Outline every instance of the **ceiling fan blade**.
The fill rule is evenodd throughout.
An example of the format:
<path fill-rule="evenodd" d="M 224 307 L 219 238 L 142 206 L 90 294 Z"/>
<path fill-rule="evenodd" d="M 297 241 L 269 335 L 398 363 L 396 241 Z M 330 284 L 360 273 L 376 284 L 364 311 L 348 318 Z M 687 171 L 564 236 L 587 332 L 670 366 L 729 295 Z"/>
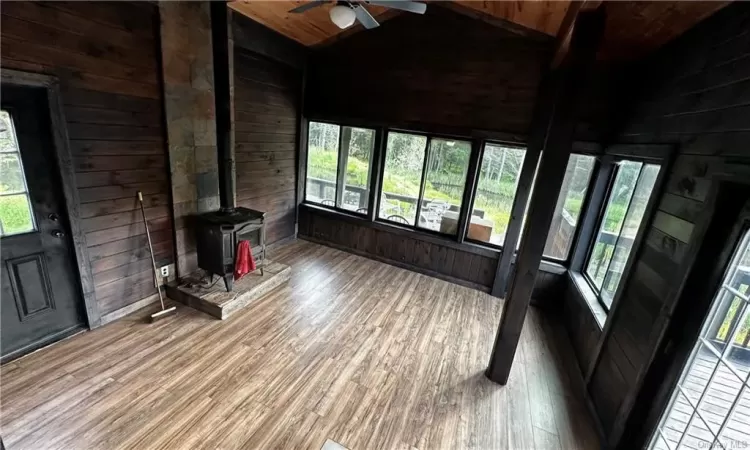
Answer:
<path fill-rule="evenodd" d="M 405 0 L 367 0 L 367 3 L 378 6 L 388 7 L 389 8 L 396 9 L 419 14 L 425 14 L 427 4 L 423 3 Z"/>
<path fill-rule="evenodd" d="M 327 0 L 313 0 L 309 2 L 301 5 L 289 11 L 289 13 L 302 13 L 306 11 L 323 5 L 329 1 Z"/>
<path fill-rule="evenodd" d="M 353 8 L 357 19 L 366 29 L 371 29 L 375 28 L 379 26 L 379 24 L 371 14 L 366 10 L 364 6 L 360 4 L 361 5 L 357 5 Z"/>

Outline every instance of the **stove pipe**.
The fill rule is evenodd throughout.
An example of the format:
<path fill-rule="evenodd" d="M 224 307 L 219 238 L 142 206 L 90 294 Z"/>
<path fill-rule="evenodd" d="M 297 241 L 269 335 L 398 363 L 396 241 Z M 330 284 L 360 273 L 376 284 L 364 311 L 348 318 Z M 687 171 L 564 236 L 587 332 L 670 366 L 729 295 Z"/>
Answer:
<path fill-rule="evenodd" d="M 231 125 L 230 78 L 228 19 L 228 9 L 226 1 L 209 1 L 210 10 L 214 79 L 215 108 L 218 164 L 218 175 L 221 212 L 226 213 L 233 213 L 236 207 L 234 196 L 235 186 L 233 153 L 231 147 Z"/>

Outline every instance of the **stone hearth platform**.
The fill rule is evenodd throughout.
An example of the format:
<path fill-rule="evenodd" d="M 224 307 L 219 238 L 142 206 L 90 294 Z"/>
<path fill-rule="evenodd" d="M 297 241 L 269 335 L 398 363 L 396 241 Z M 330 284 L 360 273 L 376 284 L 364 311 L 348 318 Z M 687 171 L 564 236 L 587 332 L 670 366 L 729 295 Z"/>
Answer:
<path fill-rule="evenodd" d="M 255 300 L 263 296 L 290 279 L 291 273 L 291 267 L 269 260 L 265 262 L 264 275 L 260 275 L 260 269 L 246 275 L 239 281 L 235 281 L 232 292 L 226 291 L 223 279 L 221 279 L 209 288 L 185 283 L 175 286 L 167 286 L 167 293 L 169 297 L 191 307 L 223 320 Z"/>

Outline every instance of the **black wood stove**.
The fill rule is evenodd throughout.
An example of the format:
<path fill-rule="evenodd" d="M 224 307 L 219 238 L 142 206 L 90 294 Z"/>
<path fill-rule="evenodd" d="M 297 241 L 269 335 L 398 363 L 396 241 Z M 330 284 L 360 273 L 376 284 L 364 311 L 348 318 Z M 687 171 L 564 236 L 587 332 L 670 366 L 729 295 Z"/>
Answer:
<path fill-rule="evenodd" d="M 238 243 L 242 240 L 248 240 L 254 257 L 262 274 L 266 256 L 265 237 L 265 213 L 243 207 L 235 207 L 234 194 L 235 187 L 233 155 L 231 151 L 231 110 L 229 80 L 228 37 L 225 2 L 211 2 L 210 7 L 212 27 L 212 35 L 216 116 L 219 190 L 221 210 L 198 215 L 195 219 L 195 233 L 197 248 L 198 266 L 213 275 L 218 275 L 224 278 L 227 291 L 231 291 L 233 287 L 236 251 Z"/>
<path fill-rule="evenodd" d="M 242 207 L 237 207 L 230 213 L 220 211 L 208 213 L 197 216 L 196 225 L 196 240 L 198 260 L 198 266 L 211 274 L 223 277 L 227 291 L 232 291 L 233 285 L 237 244 L 242 240 L 249 241 L 253 256 L 257 263 L 262 276 L 266 256 L 265 235 L 265 213 Z"/>

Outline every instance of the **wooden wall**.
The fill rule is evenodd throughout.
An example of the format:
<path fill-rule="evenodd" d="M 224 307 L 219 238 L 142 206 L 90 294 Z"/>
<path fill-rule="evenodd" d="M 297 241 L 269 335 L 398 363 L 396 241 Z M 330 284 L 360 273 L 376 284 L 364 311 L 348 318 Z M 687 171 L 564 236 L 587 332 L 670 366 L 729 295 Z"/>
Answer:
<path fill-rule="evenodd" d="M 489 292 L 492 286 L 500 252 L 495 250 L 471 244 L 459 244 L 443 238 L 379 223 L 370 223 L 363 219 L 334 212 L 314 206 L 301 205 L 298 234 L 302 238 L 348 251 L 408 269 L 477 289 Z M 535 297 L 541 298 L 559 290 L 559 274 L 542 271 L 535 284 Z"/>
<path fill-rule="evenodd" d="M 298 119 L 302 81 L 301 71 L 239 48 L 235 50 L 234 70 L 235 82 L 235 120 L 237 201 L 238 205 L 265 211 L 267 215 L 267 242 L 270 243 L 294 235 L 296 215 L 296 148 L 299 130 Z"/>
<path fill-rule="evenodd" d="M 234 118 L 237 204 L 267 212 L 267 242 L 271 243 L 294 235 L 296 226 L 297 152 L 299 140 L 301 98 L 303 85 L 303 70 L 307 51 L 304 47 L 237 13 L 232 13 L 234 47 Z"/>
<path fill-rule="evenodd" d="M 730 165 L 745 166 L 750 163 L 750 129 L 748 119 L 750 95 L 750 35 L 746 30 L 750 19 L 750 4 L 737 2 L 716 14 L 632 69 L 629 93 L 640 93 L 637 101 L 627 109 L 628 114 L 616 139 L 621 142 L 644 143 L 675 143 L 679 145 L 679 155 L 671 168 L 664 191 L 660 193 L 659 206 L 648 226 L 643 245 L 637 251 L 633 269 L 625 284 L 623 296 L 617 307 L 609 314 L 600 354 L 595 354 L 597 346 L 587 342 L 576 346 L 580 365 L 599 357 L 587 388 L 603 429 L 611 446 L 620 439 L 641 383 L 653 359 L 680 292 L 680 287 L 693 262 L 692 250 L 704 239 L 703 231 L 711 213 L 711 191 L 717 184 L 717 177 Z M 586 341 L 588 335 L 596 335 L 591 323 L 581 317 L 591 312 L 568 301 L 567 325 L 573 341 Z"/>
<path fill-rule="evenodd" d="M 162 122 L 162 105 L 158 61 L 158 16 L 156 5 L 144 3 L 45 3 L 11 2 L 2 4 L 2 67 L 57 75 L 61 82 L 62 96 L 81 203 L 81 210 L 100 312 L 105 315 L 156 293 L 143 225 L 136 197 L 136 190 L 143 191 L 159 264 L 173 262 L 172 224 L 169 206 L 169 175 Z"/>
<path fill-rule="evenodd" d="M 315 53 L 310 64 L 306 87 L 305 114 L 310 118 L 330 118 L 359 119 L 396 127 L 429 127 L 447 132 L 455 129 L 470 130 L 490 130 L 523 135 L 527 133 L 540 79 L 549 62 L 554 43 L 550 40 L 535 40 L 451 11 L 436 4 L 425 15 L 403 14 L 382 23 L 379 28 L 355 34 Z"/>

